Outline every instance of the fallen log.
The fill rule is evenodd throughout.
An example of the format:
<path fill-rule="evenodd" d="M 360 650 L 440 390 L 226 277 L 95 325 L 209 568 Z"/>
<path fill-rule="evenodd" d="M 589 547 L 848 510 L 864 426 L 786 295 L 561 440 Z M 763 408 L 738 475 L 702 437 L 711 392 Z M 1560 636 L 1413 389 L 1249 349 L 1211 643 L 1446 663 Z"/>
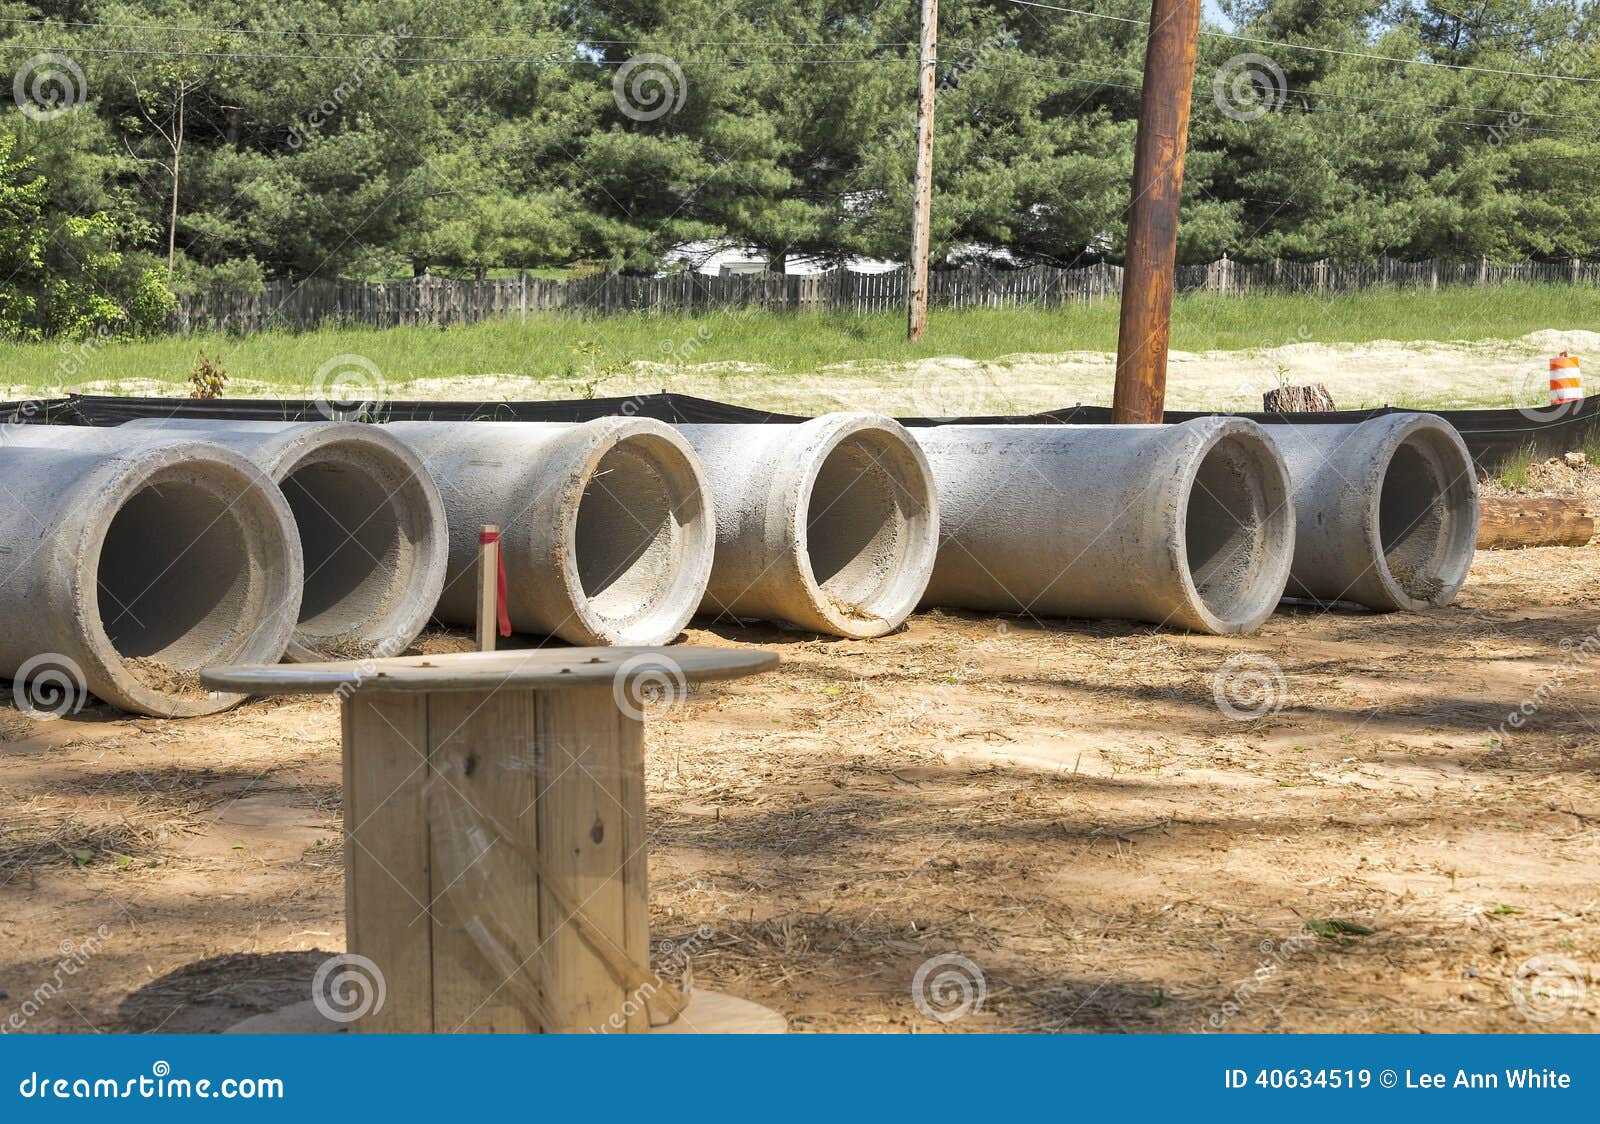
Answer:
<path fill-rule="evenodd" d="M 1595 521 L 1578 500 L 1543 497 L 1497 497 L 1483 496 L 1482 500 L 1477 549 L 1508 549 L 1539 546 L 1583 546 L 1591 540 L 1595 531 Z"/>

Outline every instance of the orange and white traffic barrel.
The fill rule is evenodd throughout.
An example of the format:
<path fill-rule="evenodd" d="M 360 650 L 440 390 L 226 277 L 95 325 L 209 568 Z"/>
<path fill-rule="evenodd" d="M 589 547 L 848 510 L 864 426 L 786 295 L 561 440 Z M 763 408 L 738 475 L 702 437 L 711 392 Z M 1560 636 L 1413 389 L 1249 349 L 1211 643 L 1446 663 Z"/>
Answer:
<path fill-rule="evenodd" d="M 1559 356 L 1551 358 L 1549 362 L 1549 382 L 1550 404 L 1555 405 L 1579 401 L 1583 398 L 1582 381 L 1579 358 L 1564 351 Z"/>

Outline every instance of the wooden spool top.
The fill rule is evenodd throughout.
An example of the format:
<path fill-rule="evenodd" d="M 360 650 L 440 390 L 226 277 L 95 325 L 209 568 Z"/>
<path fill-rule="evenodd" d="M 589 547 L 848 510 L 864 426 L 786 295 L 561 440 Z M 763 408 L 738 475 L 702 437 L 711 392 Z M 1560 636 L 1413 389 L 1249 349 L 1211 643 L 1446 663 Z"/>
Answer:
<path fill-rule="evenodd" d="M 227 666 L 203 669 L 199 678 L 207 689 L 250 694 L 331 693 L 341 690 L 405 692 L 482 691 L 504 687 L 546 690 L 614 683 L 620 678 L 664 676 L 684 683 L 739 678 L 768 670 L 778 665 L 778 654 L 769 651 L 682 646 L 678 647 L 588 647 L 460 653 L 352 661 Z"/>

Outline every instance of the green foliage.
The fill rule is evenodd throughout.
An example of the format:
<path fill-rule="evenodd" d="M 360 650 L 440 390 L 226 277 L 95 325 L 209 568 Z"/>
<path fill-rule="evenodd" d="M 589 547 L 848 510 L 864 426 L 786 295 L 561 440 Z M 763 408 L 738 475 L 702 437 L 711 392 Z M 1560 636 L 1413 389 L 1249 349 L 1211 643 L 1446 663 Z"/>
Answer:
<path fill-rule="evenodd" d="M 1342 919 L 1313 919 L 1305 922 L 1303 928 L 1314 935 L 1325 938 L 1338 940 L 1347 938 L 1373 935 L 1375 930 L 1362 924 Z"/>
<path fill-rule="evenodd" d="M 96 335 L 143 335 L 161 326 L 176 305 L 160 274 L 144 257 L 123 252 L 130 233 L 103 210 L 87 215 L 51 213 L 50 184 L 33 170 L 31 159 L 15 157 L 16 137 L 0 131 L 0 285 L 0 337 L 16 340 L 38 340 L 50 335 L 78 339 Z"/>
<path fill-rule="evenodd" d="M 430 269 L 457 275 L 599 263 L 612 270 L 655 270 L 685 243 L 709 239 L 756 247 L 776 265 L 796 256 L 903 258 L 908 244 L 914 139 L 916 6 L 864 0 L 777 0 L 767 3 L 516 0 L 284 0 L 267 9 L 238 0 L 81 0 L 61 22 L 7 25 L 11 58 L 51 48 L 83 72 L 77 107 L 44 120 L 10 113 L 0 195 L 0 257 L 28 280 L 0 290 L 0 328 L 15 337 L 109 323 L 119 331 L 147 331 L 165 307 L 149 271 L 171 236 L 173 289 L 249 295 L 266 276 L 392 277 Z M 1600 253 L 1600 195 L 1589 186 L 1600 155 L 1600 83 L 1511 77 L 1495 70 L 1600 78 L 1600 8 L 1570 0 L 1483 0 L 1466 8 L 1425 0 L 1223 0 L 1241 35 L 1318 50 L 1202 38 L 1180 231 L 1181 260 L 1402 256 L 1562 258 Z M 943 263 L 989 258 L 1061 264 L 1121 257 L 1148 0 L 1096 0 L 1092 10 L 1130 23 L 1022 8 L 993 0 L 945 0 L 942 8 L 932 250 Z M 1267 89 L 1228 83 L 1240 54 L 1266 54 Z M 1402 65 L 1365 54 L 1483 69 Z"/>
<path fill-rule="evenodd" d="M 1502 487 L 1512 490 L 1519 490 L 1529 485 L 1531 468 L 1538 458 L 1537 453 L 1530 445 L 1518 449 L 1501 463 L 1497 478 Z"/>
<path fill-rule="evenodd" d="M 265 289 L 265 270 L 252 256 L 206 265 L 183 256 L 178 259 L 170 288 L 177 293 L 203 293 L 229 296 L 246 297 L 260 295 Z"/>

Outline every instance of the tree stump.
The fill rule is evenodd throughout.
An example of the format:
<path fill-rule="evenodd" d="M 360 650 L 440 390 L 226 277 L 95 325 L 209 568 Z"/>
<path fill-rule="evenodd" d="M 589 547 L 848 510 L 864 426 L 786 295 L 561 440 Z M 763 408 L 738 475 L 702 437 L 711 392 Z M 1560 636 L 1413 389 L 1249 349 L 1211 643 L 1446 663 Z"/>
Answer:
<path fill-rule="evenodd" d="M 1265 392 L 1263 396 L 1263 410 L 1272 413 L 1334 412 L 1337 408 L 1324 384 L 1314 383 L 1303 386 L 1283 386 Z"/>

